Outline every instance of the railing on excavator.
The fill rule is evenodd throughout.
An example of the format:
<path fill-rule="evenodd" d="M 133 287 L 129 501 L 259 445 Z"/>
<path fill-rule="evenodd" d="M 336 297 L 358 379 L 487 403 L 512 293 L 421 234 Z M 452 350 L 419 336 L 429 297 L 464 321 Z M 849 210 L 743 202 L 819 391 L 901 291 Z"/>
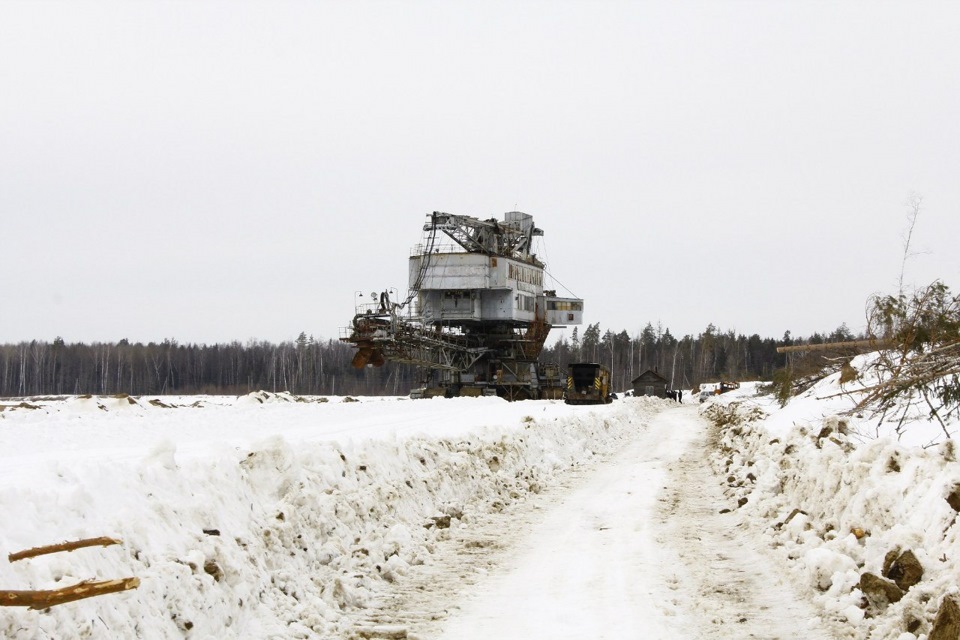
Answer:
<path fill-rule="evenodd" d="M 410 320 L 415 317 L 409 312 L 403 316 L 396 314 L 396 308 L 386 311 L 384 306 L 375 304 L 358 305 L 352 327 L 340 328 L 340 339 L 355 345 L 358 350 L 353 361 L 355 368 L 361 368 L 368 365 L 382 366 L 386 360 L 432 368 L 462 371 L 467 369 L 488 352 L 489 348 L 478 345 L 467 336 L 421 326 Z"/>

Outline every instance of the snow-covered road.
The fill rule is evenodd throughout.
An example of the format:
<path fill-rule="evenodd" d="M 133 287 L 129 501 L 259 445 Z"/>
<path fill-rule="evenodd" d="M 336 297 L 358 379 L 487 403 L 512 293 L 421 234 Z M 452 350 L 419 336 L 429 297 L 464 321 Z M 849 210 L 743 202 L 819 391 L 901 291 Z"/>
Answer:
<path fill-rule="evenodd" d="M 738 532 L 736 513 L 719 514 L 724 498 L 706 457 L 709 427 L 692 406 L 668 409 L 639 430 L 634 442 L 578 479 L 570 492 L 556 492 L 537 505 L 546 512 L 514 516 L 514 524 L 533 526 L 502 554 L 490 574 L 469 591 L 435 637 L 466 640 L 541 638 L 562 639 L 750 638 L 789 639 L 829 638 L 810 605 L 799 600 L 788 584 L 779 579 L 767 554 L 751 547 L 757 539 Z"/>
<path fill-rule="evenodd" d="M 664 557 L 658 542 L 657 499 L 668 479 L 670 465 L 682 454 L 699 426 L 697 417 L 688 410 L 681 410 L 684 421 L 671 420 L 676 410 L 661 413 L 653 423 L 640 429 L 634 442 L 594 470 L 573 492 L 559 499 L 506 560 L 507 568 L 477 589 L 443 631 L 442 637 L 466 640 L 497 638 L 608 639 L 677 637 L 673 630 L 677 617 L 666 609 L 665 588 L 658 565 Z"/>
<path fill-rule="evenodd" d="M 682 455 L 668 461 L 670 469 L 657 509 L 657 541 L 661 550 L 658 565 L 670 590 L 665 611 L 677 619 L 682 633 L 652 637 L 676 637 L 732 640 L 754 638 L 770 640 L 819 640 L 833 637 L 821 624 L 814 607 L 783 577 L 786 567 L 765 548 L 758 547 L 759 539 L 747 529 L 736 511 L 737 503 L 730 503 L 720 488 L 724 481 L 711 468 L 708 456 L 718 448 L 710 441 L 715 435 L 713 427 L 689 408 L 661 413 L 655 426 L 675 433 L 686 432 L 691 436 Z"/>

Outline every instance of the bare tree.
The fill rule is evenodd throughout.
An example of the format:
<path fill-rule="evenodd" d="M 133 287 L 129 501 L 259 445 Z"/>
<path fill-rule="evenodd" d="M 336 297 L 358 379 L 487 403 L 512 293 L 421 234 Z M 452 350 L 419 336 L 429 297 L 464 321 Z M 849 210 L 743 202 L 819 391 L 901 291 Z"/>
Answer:
<path fill-rule="evenodd" d="M 915 192 L 911 192 L 906 202 L 908 209 L 907 218 L 908 224 L 904 235 L 903 244 L 903 253 L 901 266 L 898 283 L 898 294 L 903 296 L 903 284 L 906 264 L 909 258 L 914 257 L 918 253 L 911 253 L 911 245 L 914 229 L 920 212 L 923 199 L 922 196 Z"/>

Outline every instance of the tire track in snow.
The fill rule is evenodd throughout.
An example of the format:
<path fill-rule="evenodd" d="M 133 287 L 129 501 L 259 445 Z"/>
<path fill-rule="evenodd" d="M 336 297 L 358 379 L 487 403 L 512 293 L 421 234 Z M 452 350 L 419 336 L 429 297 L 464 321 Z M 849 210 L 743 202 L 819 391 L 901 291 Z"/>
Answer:
<path fill-rule="evenodd" d="M 775 560 L 752 548 L 758 540 L 741 527 L 736 513 L 718 514 L 727 503 L 709 463 L 709 427 L 692 406 L 665 410 L 638 428 L 636 440 L 618 453 L 570 470 L 558 486 L 508 506 L 502 513 L 480 515 L 467 527 L 449 531 L 438 544 L 430 564 L 416 567 L 406 579 L 355 622 L 352 638 L 402 638 L 425 640 L 470 640 L 548 638 L 552 640 L 703 639 L 825 640 L 832 637 L 822 629 L 812 605 L 797 599 L 789 584 L 777 575 Z"/>
<path fill-rule="evenodd" d="M 521 503 L 508 513 L 486 517 L 451 535 L 450 546 L 435 553 L 439 566 L 419 567 L 413 592 L 399 593 L 394 607 L 382 607 L 367 623 L 381 625 L 382 634 L 369 637 L 389 637 L 390 623 L 404 625 L 409 638 L 454 638 L 461 640 L 500 638 L 602 639 L 674 637 L 674 623 L 663 613 L 660 594 L 665 590 L 656 570 L 659 561 L 652 528 L 657 499 L 667 471 L 666 464 L 681 455 L 689 435 L 664 433 L 652 428 L 649 413 L 637 427 L 635 439 L 617 453 L 566 473 L 561 485 Z M 464 552 L 482 540 L 492 541 L 474 557 Z"/>
<path fill-rule="evenodd" d="M 596 465 L 601 464 L 605 458 L 599 457 L 590 464 L 570 469 L 559 483 L 543 492 L 509 504 L 500 512 L 475 514 L 468 526 L 444 531 L 428 564 L 411 567 L 407 576 L 392 593 L 384 594 L 355 620 L 350 638 L 405 638 L 415 640 L 437 637 L 446 620 L 457 615 L 464 602 L 494 576 L 509 566 L 518 546 L 532 529 L 571 491 L 584 482 Z"/>
<path fill-rule="evenodd" d="M 657 539 L 666 549 L 665 580 L 671 593 L 667 600 L 671 611 L 678 617 L 688 616 L 691 610 L 698 612 L 683 637 L 711 639 L 815 640 L 833 637 L 823 626 L 812 603 L 799 599 L 789 581 L 779 573 L 788 569 L 758 546 L 758 538 L 747 530 L 736 511 L 720 515 L 722 508 L 736 508 L 721 492 L 722 479 L 713 472 L 709 459 L 716 430 L 698 416 L 695 407 L 686 407 L 661 414 L 656 424 L 663 429 L 689 429 L 695 425 L 699 434 L 684 454 L 673 464 L 659 504 L 657 519 L 660 528 Z"/>

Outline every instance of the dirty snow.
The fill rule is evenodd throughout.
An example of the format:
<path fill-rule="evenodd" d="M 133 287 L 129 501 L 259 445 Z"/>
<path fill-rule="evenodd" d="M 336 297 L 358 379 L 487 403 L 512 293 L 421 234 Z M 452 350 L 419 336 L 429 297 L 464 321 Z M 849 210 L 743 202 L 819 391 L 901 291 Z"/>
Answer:
<path fill-rule="evenodd" d="M 262 392 L 241 397 L 128 398 L 74 397 L 0 401 L 0 589 L 53 589 L 85 580 L 137 576 L 139 589 L 37 611 L 0 607 L 0 636 L 14 638 L 630 638 L 826 638 L 924 640 L 944 595 L 957 592 L 956 515 L 945 498 L 960 481 L 960 466 L 939 425 L 893 428 L 872 416 L 848 414 L 854 398 L 831 377 L 781 408 L 754 383 L 699 405 L 633 397 L 598 407 L 571 407 L 557 401 L 507 403 L 495 398 L 412 401 L 398 398 L 303 398 Z M 880 573 L 887 552 L 910 549 L 924 567 L 923 577 L 897 604 L 869 606 L 858 587 L 862 572 Z M 6 554 L 39 545 L 104 535 L 122 538 L 123 544 L 8 562 Z"/>
<path fill-rule="evenodd" d="M 780 580 L 770 568 L 771 558 L 762 550 L 754 550 L 737 526 L 736 514 L 717 515 L 716 503 L 724 497 L 709 470 L 705 444 L 709 428 L 692 407 L 667 406 L 640 431 L 631 443 L 561 499 L 531 529 L 500 571 L 473 593 L 439 636 L 446 639 L 481 640 L 489 638 L 624 639 L 724 638 L 819 639 L 832 637 L 822 629 L 813 606 L 801 600 L 789 581 Z"/>
<path fill-rule="evenodd" d="M 960 485 L 960 468 L 951 436 L 960 425 L 947 423 L 947 429 L 918 411 L 907 425 L 889 421 L 868 411 L 855 411 L 860 389 L 871 384 L 870 355 L 855 358 L 852 364 L 862 372 L 859 380 L 841 386 L 838 374 L 831 375 L 781 408 L 771 396 L 759 393 L 757 384 L 748 384 L 703 406 L 707 415 L 736 416 L 738 420 L 719 430 L 714 458 L 715 472 L 725 479 L 725 494 L 734 507 L 743 498 L 746 503 L 736 511 L 762 544 L 775 551 L 787 574 L 799 588 L 807 591 L 840 637 L 877 640 L 911 640 L 927 637 L 944 596 L 958 593 L 960 562 L 955 553 L 958 543 L 957 512 L 945 499 Z M 880 577 L 887 553 L 912 551 L 924 569 L 920 583 L 908 589 L 899 602 L 877 606 L 867 600 L 859 587 L 861 575 L 868 572 Z"/>
<path fill-rule="evenodd" d="M 436 544 L 486 513 L 498 513 L 556 483 L 568 471 L 614 451 L 630 440 L 651 402 L 640 400 L 599 407 L 571 407 L 559 402 L 508 403 L 496 398 L 414 401 L 395 398 L 385 400 L 296 402 L 293 397 L 263 394 L 235 399 L 64 398 L 8 403 L 0 421 L 0 550 L 6 553 L 65 540 L 106 535 L 122 538 L 123 546 L 82 550 L 10 563 L 0 557 L 0 587 L 11 589 L 52 589 L 85 580 L 137 576 L 142 582 L 137 590 L 38 611 L 0 608 L 0 636 L 15 638 L 119 637 L 272 638 L 346 637 L 367 621 L 411 568 L 430 562 Z"/>

